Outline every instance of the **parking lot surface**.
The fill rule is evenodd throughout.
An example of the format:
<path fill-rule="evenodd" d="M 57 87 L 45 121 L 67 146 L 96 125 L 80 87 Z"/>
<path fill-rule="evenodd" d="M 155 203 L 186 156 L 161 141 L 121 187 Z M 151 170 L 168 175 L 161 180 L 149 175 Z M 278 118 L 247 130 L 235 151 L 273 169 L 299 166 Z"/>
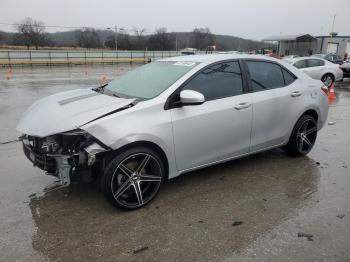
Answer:
<path fill-rule="evenodd" d="M 4 79 L 7 69 L 0 69 L 0 253 L 0 261 L 206 261 L 350 261 L 350 80 L 336 85 L 336 99 L 331 106 L 327 123 L 319 133 L 316 144 L 309 156 L 301 158 L 290 158 L 282 150 L 277 149 L 186 174 L 165 183 L 156 199 L 147 207 L 131 212 L 123 212 L 115 209 L 107 203 L 96 184 L 73 183 L 69 188 L 49 191 L 55 180 L 30 164 L 22 152 L 15 127 L 20 116 L 27 107 L 37 99 L 60 91 L 96 85 L 103 78 L 111 79 L 126 72 L 136 65 L 125 64 L 116 66 L 91 66 L 14 68 L 11 80 Z"/>

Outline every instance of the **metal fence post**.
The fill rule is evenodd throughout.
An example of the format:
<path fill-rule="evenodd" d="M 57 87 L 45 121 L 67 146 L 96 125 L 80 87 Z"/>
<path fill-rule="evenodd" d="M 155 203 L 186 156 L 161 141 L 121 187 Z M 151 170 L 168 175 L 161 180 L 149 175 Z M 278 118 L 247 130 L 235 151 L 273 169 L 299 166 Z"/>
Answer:
<path fill-rule="evenodd" d="M 10 51 L 8 51 L 8 63 L 11 64 Z"/>
<path fill-rule="evenodd" d="M 130 63 L 132 63 L 133 57 L 133 51 L 130 51 Z"/>
<path fill-rule="evenodd" d="M 68 50 L 66 53 L 67 61 L 68 66 L 69 64 L 69 59 Z"/>
<path fill-rule="evenodd" d="M 85 64 L 87 64 L 87 53 L 85 49 L 84 53 L 85 57 Z"/>

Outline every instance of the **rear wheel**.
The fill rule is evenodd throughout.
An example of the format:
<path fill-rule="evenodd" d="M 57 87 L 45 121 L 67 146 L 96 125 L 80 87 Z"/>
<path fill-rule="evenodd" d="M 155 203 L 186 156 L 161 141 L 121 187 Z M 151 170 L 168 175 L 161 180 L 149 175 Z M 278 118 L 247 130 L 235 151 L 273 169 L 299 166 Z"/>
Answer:
<path fill-rule="evenodd" d="M 310 152 L 314 145 L 316 140 L 317 134 L 317 122 L 312 116 L 308 115 L 304 115 L 299 119 L 295 125 L 287 145 L 285 148 L 288 153 L 293 156 L 305 156 Z"/>
<path fill-rule="evenodd" d="M 154 199 L 154 198 L 158 192 L 164 177 L 164 166 L 158 154 L 152 150 L 144 147 L 137 147 L 126 150 L 114 157 L 104 173 L 102 184 L 102 189 L 108 201 L 117 207 L 127 209 L 135 209 L 144 206 Z"/>
<path fill-rule="evenodd" d="M 325 74 L 321 79 L 321 80 L 325 85 L 326 87 L 330 87 L 334 82 L 334 76 L 331 74 Z"/>

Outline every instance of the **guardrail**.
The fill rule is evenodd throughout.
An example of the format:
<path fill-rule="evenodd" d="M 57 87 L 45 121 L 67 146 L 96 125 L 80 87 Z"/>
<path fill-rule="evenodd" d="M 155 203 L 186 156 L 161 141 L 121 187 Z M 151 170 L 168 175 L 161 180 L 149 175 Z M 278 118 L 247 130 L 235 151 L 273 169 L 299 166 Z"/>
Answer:
<path fill-rule="evenodd" d="M 179 56 L 182 53 L 178 51 L 119 51 L 101 50 L 97 51 L 73 50 L 0 50 L 0 66 L 13 65 L 45 65 L 68 64 L 106 63 L 134 63 L 132 62 L 143 63 L 156 60 L 167 57 Z"/>

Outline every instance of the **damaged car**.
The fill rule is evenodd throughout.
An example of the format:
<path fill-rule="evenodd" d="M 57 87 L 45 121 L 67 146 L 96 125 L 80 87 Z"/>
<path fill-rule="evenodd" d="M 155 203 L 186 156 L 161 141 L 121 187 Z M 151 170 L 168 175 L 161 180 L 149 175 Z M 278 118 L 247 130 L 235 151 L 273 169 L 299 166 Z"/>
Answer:
<path fill-rule="evenodd" d="M 69 186 L 73 179 L 82 178 L 88 181 L 94 180 L 98 181 L 108 201 L 117 207 L 127 209 L 140 208 L 154 199 L 164 181 L 190 171 L 277 147 L 282 147 L 292 156 L 303 156 L 310 152 L 316 141 L 317 133 L 325 123 L 328 111 L 327 89 L 321 81 L 313 80 L 294 67 L 277 59 L 260 56 L 229 54 L 216 54 L 214 55 L 198 55 L 168 58 L 141 66 L 101 87 L 72 90 L 49 96 L 34 103 L 24 114 L 16 128 L 22 133 L 23 150 L 28 159 L 37 167 L 59 178 L 61 186 Z"/>

